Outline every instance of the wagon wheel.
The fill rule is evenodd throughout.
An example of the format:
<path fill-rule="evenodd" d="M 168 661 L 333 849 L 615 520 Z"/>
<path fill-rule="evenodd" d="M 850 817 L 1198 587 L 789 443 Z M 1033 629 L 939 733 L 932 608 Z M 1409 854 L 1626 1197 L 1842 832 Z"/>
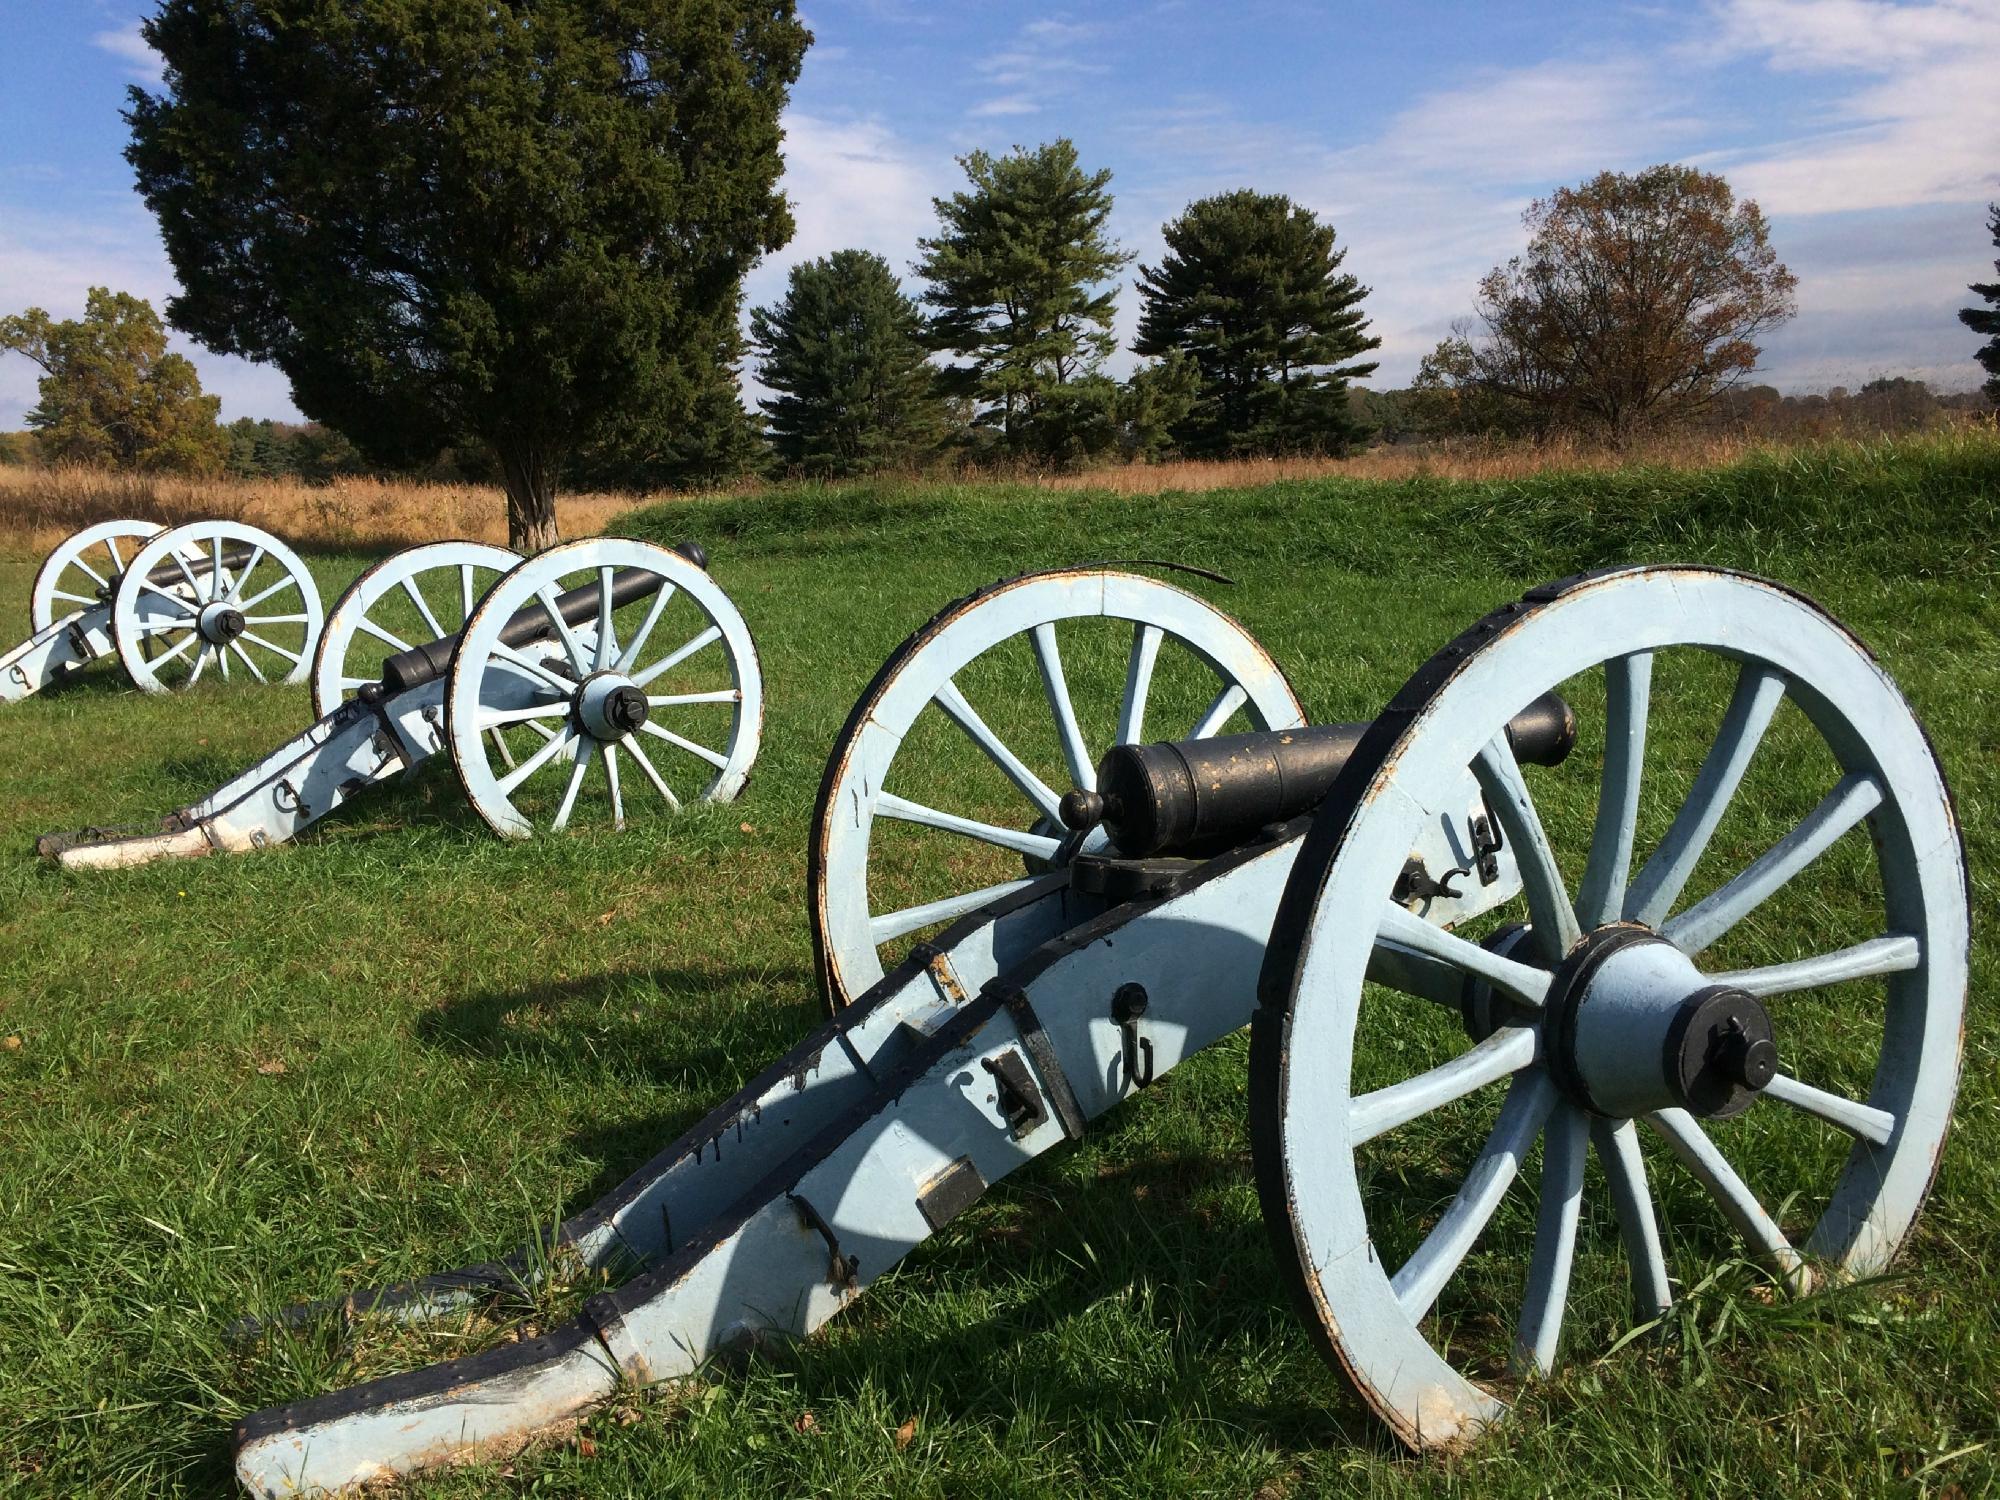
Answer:
<path fill-rule="evenodd" d="M 1935 1173 L 1957 1079 L 1969 956 L 1968 885 L 1942 770 L 1909 706 L 1860 643 L 1805 598 L 1739 573 L 1664 568 L 1610 572 L 1533 593 L 1482 621 L 1419 670 L 1370 733 L 1313 825 L 1279 907 L 1252 1041 L 1251 1106 L 1258 1186 L 1279 1258 L 1315 1338 L 1405 1443 L 1454 1445 L 1504 1412 L 1507 1382 L 1553 1367 L 1569 1313 L 1572 1346 L 1618 1338 L 1615 1288 L 1626 1277 L 1639 1319 L 1661 1316 L 1677 1295 L 1669 1271 L 1728 1261 L 1736 1239 L 1789 1291 L 1882 1269 L 1909 1232 Z M 1471 764 L 1523 872 L 1525 919 L 1475 942 L 1421 922 L 1387 898 L 1420 822 L 1443 808 Z M 1526 702 L 1557 686 L 1583 707 L 1602 699 L 1603 747 L 1528 785 L 1499 728 Z M 1463 1166 L 1411 1204 L 1409 1167 L 1435 1177 L 1442 1142 Z M 1540 1138 L 1539 1193 L 1508 1190 Z M 1668 1150 L 1652 1178 L 1634 1121 Z M 1659 792 L 1679 749 L 1685 798 Z M 1707 685 L 1708 708 L 1693 714 L 1678 684 Z M 1594 1147 L 1607 1191 L 1583 1186 Z"/>
<path fill-rule="evenodd" d="M 151 537 L 134 555 L 112 599 L 113 638 L 124 670 L 143 691 L 159 693 L 194 684 L 211 666 L 226 680 L 235 664 L 258 681 L 290 683 L 304 679 L 322 621 L 321 603 L 310 572 L 290 548 L 268 533 L 232 520 L 195 522 Z"/>
<path fill-rule="evenodd" d="M 586 816 L 623 829 L 635 815 L 674 811 L 689 800 L 729 801 L 742 790 L 758 751 L 762 724 L 762 675 L 748 628 L 729 596 L 698 566 L 678 551 L 628 539 L 603 537 L 561 544 L 522 563 L 499 581 L 473 611 L 454 655 L 446 690 L 446 734 L 458 775 L 477 812 L 503 837 L 525 837 L 539 829 L 560 830 Z M 598 584 L 602 607 L 578 622 L 563 621 L 555 606 L 559 594 Z M 622 569 L 664 580 L 663 586 L 621 605 L 613 585 Z M 539 640 L 503 639 L 510 621 L 523 610 L 541 617 Z"/>
<path fill-rule="evenodd" d="M 829 759 L 814 816 L 808 862 L 814 944 L 828 1006 L 837 1010 L 883 977 L 883 950 L 933 925 L 958 918 L 1007 893 L 1056 856 L 1063 831 L 1056 808 L 1065 788 L 1093 789 L 1096 759 L 1114 744 L 1156 738 L 1212 735 L 1245 718 L 1256 729 L 1302 725 L 1303 709 L 1280 668 L 1247 631 L 1209 603 L 1170 585 L 1126 572 L 1079 568 L 1035 573 L 1004 581 L 952 603 L 897 648 L 854 707 Z M 923 832 L 892 872 L 875 833 L 880 819 Z"/>
<path fill-rule="evenodd" d="M 384 657 L 458 632 L 492 582 L 521 562 L 520 554 L 499 546 L 463 540 L 445 540 L 402 550 L 370 566 L 343 592 L 328 612 L 313 658 L 311 674 L 314 719 L 323 718 L 360 687 L 379 679 Z"/>
<path fill-rule="evenodd" d="M 163 529 L 158 523 L 130 519 L 105 521 L 83 528 L 62 541 L 48 555 L 35 576 L 31 592 L 31 632 L 37 634 L 59 618 L 107 602 L 119 576 L 140 546 Z"/>

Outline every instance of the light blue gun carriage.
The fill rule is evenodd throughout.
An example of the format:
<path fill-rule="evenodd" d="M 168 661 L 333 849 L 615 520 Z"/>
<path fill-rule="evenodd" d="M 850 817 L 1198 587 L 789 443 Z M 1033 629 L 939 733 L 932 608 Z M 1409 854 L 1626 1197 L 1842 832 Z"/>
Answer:
<path fill-rule="evenodd" d="M 1656 1171 L 1686 1170 L 1778 1288 L 1792 1293 L 1881 1270 L 1909 1234 L 1939 1162 L 1959 1066 L 1970 935 L 1963 849 L 1939 763 L 1906 702 L 1863 646 L 1810 601 L 1776 584 L 1714 568 L 1641 566 L 1564 580 L 1493 612 L 1429 659 L 1371 723 L 1310 728 L 1282 672 L 1240 626 L 1187 592 L 1121 568 L 1070 569 L 1010 580 L 951 605 L 899 649 L 856 707 L 829 762 L 812 834 L 812 922 L 831 1018 L 554 1237 L 561 1253 L 617 1279 L 566 1325 L 463 1359 L 250 1415 L 238 1426 L 238 1475 L 256 1495 L 329 1491 L 524 1442 L 628 1386 L 684 1377 L 733 1343 L 814 1331 L 998 1182 L 1218 1039 L 1251 1027 L 1248 1103 L 1257 1185 L 1280 1267 L 1313 1337 L 1398 1437 L 1418 1449 L 1459 1446 L 1504 1415 L 1504 1396 L 1440 1307 L 1539 1142 L 1539 1191 L 1507 1320 L 1518 1375 L 1550 1370 L 1562 1354 L 1588 1156 L 1595 1153 L 1625 1252 L 1634 1318 L 1656 1319 L 1677 1294 Z M 1452 1196 L 1413 1226 L 1366 1162 L 1402 1128 L 1446 1110 L 1483 1111 Z M 1734 800 L 1761 795 L 1752 763 L 1783 713 L 1782 736 L 1811 743 L 1828 780 L 1782 836 L 1738 858 L 1716 837 Z M 300 1312 L 420 1320 L 503 1295 L 552 1261 L 544 1243 L 512 1257 Z M 1723 683 L 1718 727 L 1661 834 L 1650 838 L 1648 726 L 1698 711 L 1678 683 Z M 950 809 L 916 745 L 932 707 L 1013 787 L 1019 816 Z M 1130 635 L 1111 745 L 1094 758 L 1062 640 L 1089 620 Z M 1028 725 L 999 715 L 975 665 L 1008 648 L 1037 676 L 1063 790 L 1021 750 Z M 937 862 L 963 889 L 911 899 L 888 875 L 888 835 L 911 833 L 1019 861 L 1005 882 L 954 858 Z M 1871 867 L 1865 936 L 1807 895 L 1835 857 Z M 1198 718 L 1168 721 L 1152 689 L 1164 660 L 1181 652 L 1214 679 Z M 1868 1055 L 1834 1079 L 1815 1040 L 1836 1013 L 1867 1021 Z M 1745 1155 L 1749 1129 L 1831 1143 L 1766 1159 Z M 1731 933 L 1761 922 L 1764 958 L 1734 967 Z M 1456 1039 L 1439 1056 L 1380 1044 L 1417 1032 Z M 1556 795 L 1560 776 L 1581 777 L 1585 798 Z"/>

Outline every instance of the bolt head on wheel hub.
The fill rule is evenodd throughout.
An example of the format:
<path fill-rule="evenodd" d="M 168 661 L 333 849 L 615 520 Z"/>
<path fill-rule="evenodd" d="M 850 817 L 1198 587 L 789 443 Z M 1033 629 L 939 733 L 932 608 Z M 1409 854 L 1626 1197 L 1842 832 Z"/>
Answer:
<path fill-rule="evenodd" d="M 579 687 L 574 698 L 577 719 L 584 731 L 600 741 L 617 741 L 638 730 L 647 720 L 649 709 L 646 693 L 628 679 L 613 673 L 600 673 L 586 679 Z"/>
<path fill-rule="evenodd" d="M 225 646 L 236 640 L 244 633 L 247 623 L 242 611 L 230 604 L 211 603 L 203 608 L 198 619 L 198 626 L 203 639 L 217 646 Z"/>
<path fill-rule="evenodd" d="M 1556 970 L 1541 1022 L 1551 1075 L 1569 1097 L 1596 1114 L 1621 1118 L 1665 1108 L 1682 1108 L 1700 1117 L 1723 1118 L 1746 1110 L 1779 1068 L 1770 1018 L 1758 999 L 1742 989 L 1710 983 L 1687 956 L 1645 927 L 1623 923 L 1607 926 L 1587 936 Z"/>

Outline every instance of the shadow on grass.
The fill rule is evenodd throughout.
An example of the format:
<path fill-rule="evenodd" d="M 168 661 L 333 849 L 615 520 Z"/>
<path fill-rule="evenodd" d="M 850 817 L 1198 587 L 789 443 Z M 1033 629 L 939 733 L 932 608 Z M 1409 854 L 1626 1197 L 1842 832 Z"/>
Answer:
<path fill-rule="evenodd" d="M 1401 1451 L 1309 1350 L 1275 1267 L 1261 1218 L 1243 1203 L 1251 1163 L 1241 1154 L 1171 1152 L 1100 1169 L 1090 1183 L 1050 1180 L 1062 1171 L 1033 1170 L 1003 1187 L 845 1315 L 860 1325 L 763 1354 L 792 1373 L 807 1402 L 864 1400 L 870 1387 L 899 1409 L 942 1409 L 952 1421 L 1004 1430 L 1030 1409 L 1060 1426 L 1094 1413 L 1114 1413 L 1121 1429 L 1152 1433 L 1190 1422 L 1244 1432 L 1291 1451 L 1363 1444 L 1390 1455 Z M 917 1330 L 897 1302 L 916 1297 L 951 1302 L 953 1289 L 971 1286 L 994 1311 L 935 1332 Z M 1155 1348 L 1133 1354 L 1134 1324 Z"/>
<path fill-rule="evenodd" d="M 515 990 L 473 994 L 422 1015 L 414 1033 L 423 1045 L 460 1057 L 518 1064 L 615 1088 L 617 1079 L 640 1075 L 682 1097 L 684 1104 L 639 1114 L 614 1108 L 607 1123 L 573 1132 L 569 1142 L 577 1155 L 604 1165 L 564 1207 L 565 1216 L 586 1208 L 796 1044 L 822 1018 L 804 967 L 717 966 L 627 968 Z"/>

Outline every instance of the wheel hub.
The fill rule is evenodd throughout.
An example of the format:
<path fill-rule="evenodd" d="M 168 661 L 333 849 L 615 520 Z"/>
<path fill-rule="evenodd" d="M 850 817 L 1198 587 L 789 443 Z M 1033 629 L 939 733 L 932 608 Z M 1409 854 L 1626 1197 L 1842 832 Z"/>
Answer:
<path fill-rule="evenodd" d="M 1723 1118 L 1746 1109 L 1778 1070 L 1778 1054 L 1768 1013 L 1756 998 L 1743 989 L 1711 983 L 1680 950 L 1641 925 L 1613 924 L 1588 935 L 1555 971 L 1541 1019 L 1545 1056 L 1552 1078 L 1570 1099 L 1599 1115 L 1622 1118 L 1664 1108 L 1682 1108 L 1700 1117 Z"/>
<path fill-rule="evenodd" d="M 198 618 L 198 626 L 203 639 L 217 646 L 226 646 L 244 634 L 247 623 L 241 610 L 229 604 L 211 603 L 202 609 Z"/>
<path fill-rule="evenodd" d="M 626 678 L 613 673 L 600 673 L 586 679 L 579 687 L 573 699 L 578 721 L 584 731 L 599 741 L 615 741 L 637 731 L 647 721 L 649 706 L 645 691 Z"/>

